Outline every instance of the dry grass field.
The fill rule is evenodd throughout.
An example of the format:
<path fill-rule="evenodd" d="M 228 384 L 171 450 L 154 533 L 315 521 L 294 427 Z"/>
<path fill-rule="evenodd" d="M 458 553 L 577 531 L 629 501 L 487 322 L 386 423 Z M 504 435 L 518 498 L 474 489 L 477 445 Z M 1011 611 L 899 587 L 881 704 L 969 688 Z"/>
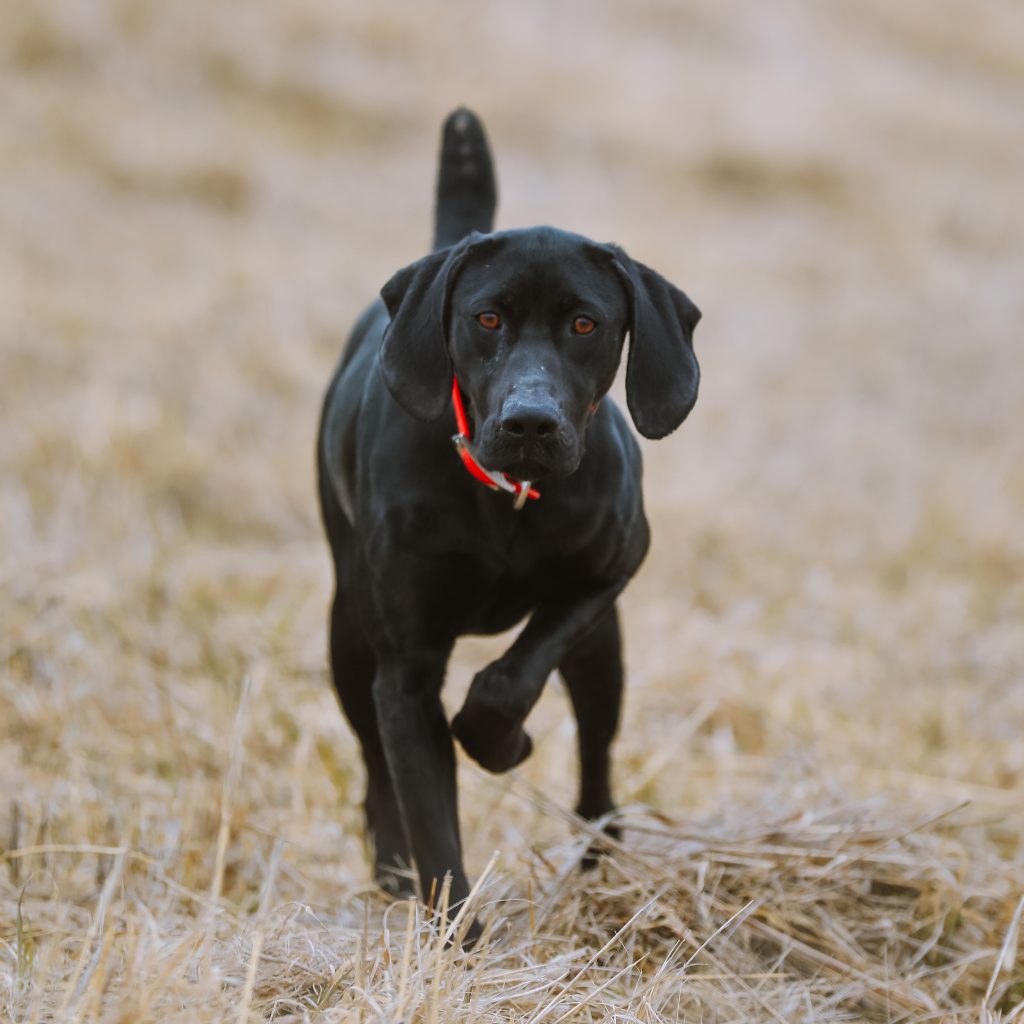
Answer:
<path fill-rule="evenodd" d="M 0 43 L 0 1021 L 122 1024 L 244 1022 L 654 1022 L 1024 1021 L 1024 118 L 1024 9 L 1017 1 L 873 0 L 827 5 L 598 0 L 392 3 L 7 0 Z M 670 440 L 644 446 L 655 549 L 624 601 L 630 683 L 616 767 L 625 831 L 592 875 L 576 871 L 590 835 L 572 815 L 575 734 L 556 680 L 531 718 L 536 754 L 512 776 L 490 777 L 461 758 L 462 819 L 487 940 L 471 955 L 443 944 L 424 906 L 387 903 L 370 882 L 359 821 L 363 769 L 328 682 L 325 652 L 330 573 L 314 497 L 313 443 L 321 396 L 352 320 L 394 269 L 425 251 L 438 125 L 459 102 L 484 115 L 498 156 L 502 227 L 548 222 L 620 244 L 688 290 L 706 314 L 696 337 L 705 384 L 693 418 Z M 457 649 L 446 697 L 453 710 L 474 671 L 501 648 L 502 640 L 471 640 Z"/>

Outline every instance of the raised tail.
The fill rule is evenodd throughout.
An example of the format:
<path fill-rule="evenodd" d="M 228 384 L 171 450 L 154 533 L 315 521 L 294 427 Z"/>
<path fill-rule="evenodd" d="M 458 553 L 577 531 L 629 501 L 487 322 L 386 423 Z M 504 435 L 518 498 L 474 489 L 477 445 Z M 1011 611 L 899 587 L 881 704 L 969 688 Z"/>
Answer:
<path fill-rule="evenodd" d="M 443 129 L 436 193 L 434 251 L 452 245 L 473 231 L 488 232 L 492 230 L 497 198 L 497 190 L 491 154 L 482 123 L 473 112 L 465 108 L 458 108 L 446 118 Z"/>

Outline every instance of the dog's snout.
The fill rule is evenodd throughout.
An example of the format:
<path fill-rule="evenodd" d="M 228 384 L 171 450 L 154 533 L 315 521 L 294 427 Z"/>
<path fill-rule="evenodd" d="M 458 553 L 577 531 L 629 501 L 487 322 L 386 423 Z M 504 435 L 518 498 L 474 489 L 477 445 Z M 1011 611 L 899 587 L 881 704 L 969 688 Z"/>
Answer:
<path fill-rule="evenodd" d="M 524 385 L 517 382 L 501 402 L 496 402 L 494 412 L 485 419 L 479 433 L 476 449 L 480 459 L 490 468 L 510 473 L 518 479 L 536 480 L 551 474 L 566 476 L 575 470 L 580 453 L 578 435 L 552 388 Z"/>
<path fill-rule="evenodd" d="M 559 426 L 558 412 L 549 406 L 536 403 L 516 403 L 510 407 L 508 405 L 503 411 L 499 426 L 503 433 L 518 440 L 527 441 L 546 439 L 557 433 Z"/>

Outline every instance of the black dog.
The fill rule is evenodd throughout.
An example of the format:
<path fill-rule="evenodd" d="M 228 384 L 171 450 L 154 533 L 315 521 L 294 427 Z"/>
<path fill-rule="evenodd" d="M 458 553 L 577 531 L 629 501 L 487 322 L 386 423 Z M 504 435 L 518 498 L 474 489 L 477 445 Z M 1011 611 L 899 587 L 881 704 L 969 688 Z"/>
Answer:
<path fill-rule="evenodd" d="M 592 820 L 612 810 L 608 752 L 618 724 L 623 679 L 616 598 L 642 562 L 650 540 L 641 497 L 641 454 L 622 414 L 607 395 L 630 333 L 625 392 L 631 417 L 643 436 L 660 439 L 680 425 L 696 402 L 699 374 L 691 337 L 701 314 L 685 294 L 617 248 L 548 227 L 491 233 L 496 194 L 490 155 L 481 124 L 471 112 L 458 109 L 445 122 L 438 182 L 435 251 L 394 275 L 354 329 L 325 400 L 318 449 L 320 499 L 337 575 L 330 631 L 332 673 L 343 708 L 359 739 L 369 777 L 365 808 L 373 843 L 377 883 L 395 893 L 409 891 L 399 867 L 415 861 L 424 898 L 450 873 L 452 906 L 467 897 L 457 810 L 453 733 L 469 755 L 492 772 L 507 771 L 528 756 L 533 746 L 522 725 L 554 669 L 565 679 L 578 723 L 580 768 L 579 814 Z M 449 727 L 440 698 L 448 657 L 459 635 L 505 631 L 528 615 L 526 626 L 505 654 L 476 675 L 465 703 Z"/>

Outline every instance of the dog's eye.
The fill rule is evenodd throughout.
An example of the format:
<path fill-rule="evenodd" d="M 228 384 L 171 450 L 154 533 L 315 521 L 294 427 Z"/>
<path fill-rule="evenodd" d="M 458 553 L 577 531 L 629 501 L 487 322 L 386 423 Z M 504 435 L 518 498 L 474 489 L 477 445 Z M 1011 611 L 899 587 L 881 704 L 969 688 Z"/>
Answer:
<path fill-rule="evenodd" d="M 587 335 L 593 332 L 597 325 L 593 320 L 585 316 L 581 316 L 576 318 L 573 322 L 572 328 L 574 333 L 580 335 Z"/>
<path fill-rule="evenodd" d="M 478 322 L 483 327 L 488 330 L 495 330 L 499 328 L 501 321 L 499 315 L 489 311 L 478 314 L 476 318 Z"/>

